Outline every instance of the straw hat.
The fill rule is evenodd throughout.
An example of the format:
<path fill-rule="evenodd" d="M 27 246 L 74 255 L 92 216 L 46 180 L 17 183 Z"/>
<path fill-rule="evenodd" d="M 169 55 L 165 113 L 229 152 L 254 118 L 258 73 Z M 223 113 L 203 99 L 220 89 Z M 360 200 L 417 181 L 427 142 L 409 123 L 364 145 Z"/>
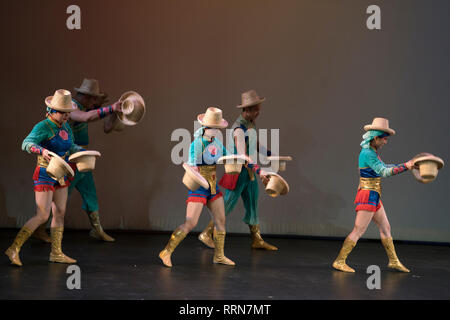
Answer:
<path fill-rule="evenodd" d="M 231 174 L 233 174 L 240 173 L 243 165 L 246 161 L 246 157 L 241 155 L 227 155 L 229 156 L 224 156 L 219 158 L 217 162 L 217 164 L 224 164 L 225 166 L 225 172 Z"/>
<path fill-rule="evenodd" d="M 244 108 L 253 106 L 263 102 L 264 100 L 265 102 L 265 98 L 260 98 L 254 89 L 241 94 L 241 104 L 236 107 L 239 108 Z"/>
<path fill-rule="evenodd" d="M 389 123 L 388 119 L 382 118 L 374 118 L 372 124 L 369 125 L 365 125 L 364 128 L 365 131 L 373 130 L 377 130 L 385 132 L 392 136 L 393 135 L 395 135 L 395 130 L 389 128 Z"/>
<path fill-rule="evenodd" d="M 48 174 L 52 179 L 60 181 L 65 175 L 69 175 L 67 176 L 72 177 L 74 176 L 74 171 L 66 161 L 55 153 L 50 151 L 49 152 L 50 157 L 51 155 L 51 159 L 46 169 L 46 170 Z"/>
<path fill-rule="evenodd" d="M 118 112 L 117 115 L 120 121 L 127 126 L 133 126 L 140 122 L 144 115 L 146 110 L 144 100 L 141 95 L 140 96 L 137 92 L 131 91 L 123 93 L 119 100 L 122 104 L 122 112 Z"/>
<path fill-rule="evenodd" d="M 228 122 L 224 119 L 222 117 L 222 110 L 218 108 L 214 107 L 208 107 L 206 111 L 206 113 L 200 114 L 198 115 L 197 119 L 199 123 L 203 126 L 209 127 L 212 128 L 225 128 L 228 126 Z"/>
<path fill-rule="evenodd" d="M 45 104 L 50 108 L 58 111 L 65 112 L 70 112 L 74 111 L 77 107 L 75 103 L 72 100 L 72 99 L 70 91 L 63 89 L 58 89 L 60 90 L 56 90 L 53 96 L 50 96 L 45 99 Z"/>
<path fill-rule="evenodd" d="M 428 183 L 434 180 L 438 174 L 438 170 L 442 169 L 444 165 L 444 161 L 440 158 L 433 155 L 429 153 L 420 153 L 413 158 L 413 162 L 414 166 L 419 166 L 419 174 L 423 181 L 419 181 L 421 182 Z"/>
<path fill-rule="evenodd" d="M 271 172 L 266 173 L 270 178 L 270 179 L 266 186 L 265 190 L 268 195 L 272 197 L 276 197 L 280 195 L 284 195 L 288 193 L 289 191 L 289 186 L 287 182 L 279 175 L 275 173 Z"/>
<path fill-rule="evenodd" d="M 195 171 L 192 167 L 185 163 L 183 163 L 183 168 L 185 169 L 185 173 L 183 178 L 182 181 L 185 186 L 192 191 L 196 191 L 200 186 L 208 190 L 209 186 L 209 185 L 207 181 L 199 172 Z"/>
<path fill-rule="evenodd" d="M 279 171 L 285 171 L 286 169 L 286 162 L 288 161 L 292 161 L 292 157 L 290 156 L 271 156 L 267 157 L 267 159 L 272 162 L 272 167 L 274 163 L 275 164 L 278 164 Z"/>
<path fill-rule="evenodd" d="M 80 87 L 81 88 L 74 88 L 75 91 L 85 94 L 93 96 L 98 97 L 104 96 L 104 93 L 101 93 L 99 88 L 99 84 L 97 80 L 95 79 L 84 79 Z"/>
<path fill-rule="evenodd" d="M 69 161 L 77 163 L 76 164 L 77 168 L 79 172 L 86 172 L 94 170 L 95 166 L 96 157 L 100 157 L 101 156 L 100 152 L 96 151 L 82 151 L 73 154 L 69 157 Z"/>
<path fill-rule="evenodd" d="M 420 173 L 418 169 L 414 168 L 411 171 L 414 178 L 419 182 L 425 184 L 427 184 L 435 180 L 434 178 L 429 179 L 425 179 L 420 176 Z"/>

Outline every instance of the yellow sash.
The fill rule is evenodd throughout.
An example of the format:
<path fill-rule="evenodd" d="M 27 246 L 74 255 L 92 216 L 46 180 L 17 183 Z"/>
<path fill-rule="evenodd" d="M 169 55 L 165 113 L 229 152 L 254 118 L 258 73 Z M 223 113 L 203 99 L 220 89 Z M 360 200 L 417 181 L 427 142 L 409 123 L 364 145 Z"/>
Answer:
<path fill-rule="evenodd" d="M 360 177 L 360 180 L 358 189 L 363 189 L 370 190 L 378 192 L 381 197 L 381 179 L 380 177 L 376 178 L 366 178 Z"/>
<path fill-rule="evenodd" d="M 210 186 L 211 192 L 212 195 L 216 194 L 216 165 L 205 165 L 203 166 L 198 166 L 200 174 L 207 180 Z"/>

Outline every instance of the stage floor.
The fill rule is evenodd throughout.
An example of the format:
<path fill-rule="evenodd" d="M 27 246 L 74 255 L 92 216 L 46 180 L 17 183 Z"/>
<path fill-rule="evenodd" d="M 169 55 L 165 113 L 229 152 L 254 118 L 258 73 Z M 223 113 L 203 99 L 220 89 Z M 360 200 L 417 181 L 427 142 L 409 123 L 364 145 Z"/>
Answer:
<path fill-rule="evenodd" d="M 250 249 L 250 236 L 230 235 L 226 238 L 225 254 L 237 263 L 234 267 L 212 264 L 213 250 L 207 248 L 197 240 L 196 234 L 189 235 L 178 247 L 172 256 L 173 268 L 166 268 L 159 262 L 158 253 L 166 244 L 170 234 L 120 233 L 111 233 L 117 240 L 113 243 L 106 243 L 90 238 L 87 231 L 68 231 L 64 233 L 63 250 L 68 256 L 77 259 L 81 272 L 81 289 L 68 290 L 66 283 L 71 274 L 66 273 L 68 265 L 47 262 L 51 246 L 32 238 L 22 247 L 21 256 L 24 267 L 11 266 L 4 251 L 12 241 L 18 230 L 4 229 L 0 231 L 1 260 L 0 265 L 0 299 L 175 299 L 180 300 L 215 299 L 237 300 L 306 299 L 450 299 L 450 246 L 397 243 L 396 247 L 399 258 L 412 272 L 408 274 L 387 270 L 387 258 L 380 241 L 360 241 L 346 262 L 356 270 L 355 275 L 334 271 L 331 265 L 341 246 L 342 241 L 289 238 L 265 238 L 271 243 L 279 247 L 280 251 L 272 252 Z M 368 290 L 366 269 L 370 265 L 378 265 L 381 269 L 381 289 Z"/>

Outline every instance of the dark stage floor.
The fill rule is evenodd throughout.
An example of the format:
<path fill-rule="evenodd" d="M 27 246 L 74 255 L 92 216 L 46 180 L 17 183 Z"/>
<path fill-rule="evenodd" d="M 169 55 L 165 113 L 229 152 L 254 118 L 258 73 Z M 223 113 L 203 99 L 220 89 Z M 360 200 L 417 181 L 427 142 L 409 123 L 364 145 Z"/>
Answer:
<path fill-rule="evenodd" d="M 234 267 L 212 264 L 213 250 L 205 247 L 197 240 L 194 234 L 188 236 L 177 249 L 172 257 L 174 267 L 170 269 L 163 266 L 157 256 L 168 240 L 169 234 L 112 233 L 116 238 L 116 243 L 103 243 L 90 238 L 87 231 L 66 231 L 63 243 L 64 253 L 79 260 L 77 265 L 81 268 L 81 290 L 67 290 L 66 282 L 70 274 L 65 273 L 68 265 L 47 263 L 50 246 L 32 238 L 22 247 L 21 256 L 24 267 L 12 267 L 3 252 L 9 245 L 17 231 L 2 229 L 0 233 L 0 248 L 2 252 L 0 263 L 0 299 L 228 299 L 425 299 L 450 299 L 450 246 L 440 246 L 397 243 L 397 252 L 401 260 L 412 271 L 409 275 L 386 269 L 387 258 L 380 242 L 361 241 L 349 257 L 348 264 L 356 269 L 356 274 L 348 274 L 332 270 L 330 265 L 340 249 L 341 241 L 282 238 L 266 238 L 281 249 L 276 252 L 250 250 L 250 236 L 231 235 L 226 238 L 226 254 L 238 264 Z M 366 283 L 369 276 L 365 269 L 370 265 L 379 265 L 381 269 L 381 289 L 368 290 Z"/>

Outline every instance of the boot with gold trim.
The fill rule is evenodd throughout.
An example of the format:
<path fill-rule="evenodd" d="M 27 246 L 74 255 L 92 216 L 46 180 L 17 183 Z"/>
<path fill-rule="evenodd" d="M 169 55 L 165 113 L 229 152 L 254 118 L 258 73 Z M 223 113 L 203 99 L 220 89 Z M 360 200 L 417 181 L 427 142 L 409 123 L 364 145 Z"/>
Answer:
<path fill-rule="evenodd" d="M 220 264 L 235 266 L 235 263 L 224 255 L 224 247 L 226 232 L 224 231 L 218 231 L 214 229 L 213 233 L 215 248 L 213 263 Z"/>
<path fill-rule="evenodd" d="M 18 233 L 13 243 L 5 252 L 5 253 L 9 258 L 11 262 L 11 264 L 18 266 L 22 266 L 22 263 L 20 259 L 19 253 L 22 246 L 32 234 L 34 232 L 25 226 L 21 228 L 21 229 Z"/>
<path fill-rule="evenodd" d="M 52 227 L 51 229 L 50 227 L 51 235 L 51 251 L 49 259 L 50 262 L 62 263 L 71 264 L 76 263 L 77 261 L 65 255 L 62 251 L 62 247 L 61 247 L 64 229 L 64 227 Z"/>
<path fill-rule="evenodd" d="M 175 249 L 179 244 L 186 236 L 187 234 L 183 232 L 180 228 L 177 228 L 172 234 L 167 245 L 166 246 L 159 254 L 159 258 L 162 260 L 163 264 L 167 267 L 172 267 L 171 256 Z"/>
<path fill-rule="evenodd" d="M 334 260 L 332 267 L 340 271 L 346 272 L 353 273 L 356 271 L 350 267 L 346 264 L 346 259 L 351 251 L 352 251 L 356 244 L 356 243 L 351 240 L 348 238 L 346 238 L 343 244 L 338 256 L 335 261 Z"/>
<path fill-rule="evenodd" d="M 208 247 L 210 248 L 214 248 L 215 247 L 213 238 L 214 222 L 211 220 L 208 225 L 204 230 L 204 231 L 199 234 L 198 239 Z"/>
<path fill-rule="evenodd" d="M 278 248 L 274 246 L 269 244 L 262 239 L 260 232 L 260 226 L 258 225 L 249 225 L 249 228 L 251 233 L 252 239 L 252 243 L 251 247 L 254 249 L 262 249 L 271 251 L 275 251 L 279 249 Z"/>
<path fill-rule="evenodd" d="M 92 228 L 89 235 L 94 238 L 108 242 L 113 242 L 116 240 L 113 238 L 105 233 L 100 223 L 99 212 L 97 211 L 93 211 L 88 214 L 90 222 Z"/>
<path fill-rule="evenodd" d="M 396 254 L 396 253 L 392 238 L 387 238 L 385 239 L 381 239 L 383 245 L 385 249 L 389 259 L 388 267 L 397 270 L 401 272 L 409 273 L 411 271 L 405 267 L 399 260 Z"/>

